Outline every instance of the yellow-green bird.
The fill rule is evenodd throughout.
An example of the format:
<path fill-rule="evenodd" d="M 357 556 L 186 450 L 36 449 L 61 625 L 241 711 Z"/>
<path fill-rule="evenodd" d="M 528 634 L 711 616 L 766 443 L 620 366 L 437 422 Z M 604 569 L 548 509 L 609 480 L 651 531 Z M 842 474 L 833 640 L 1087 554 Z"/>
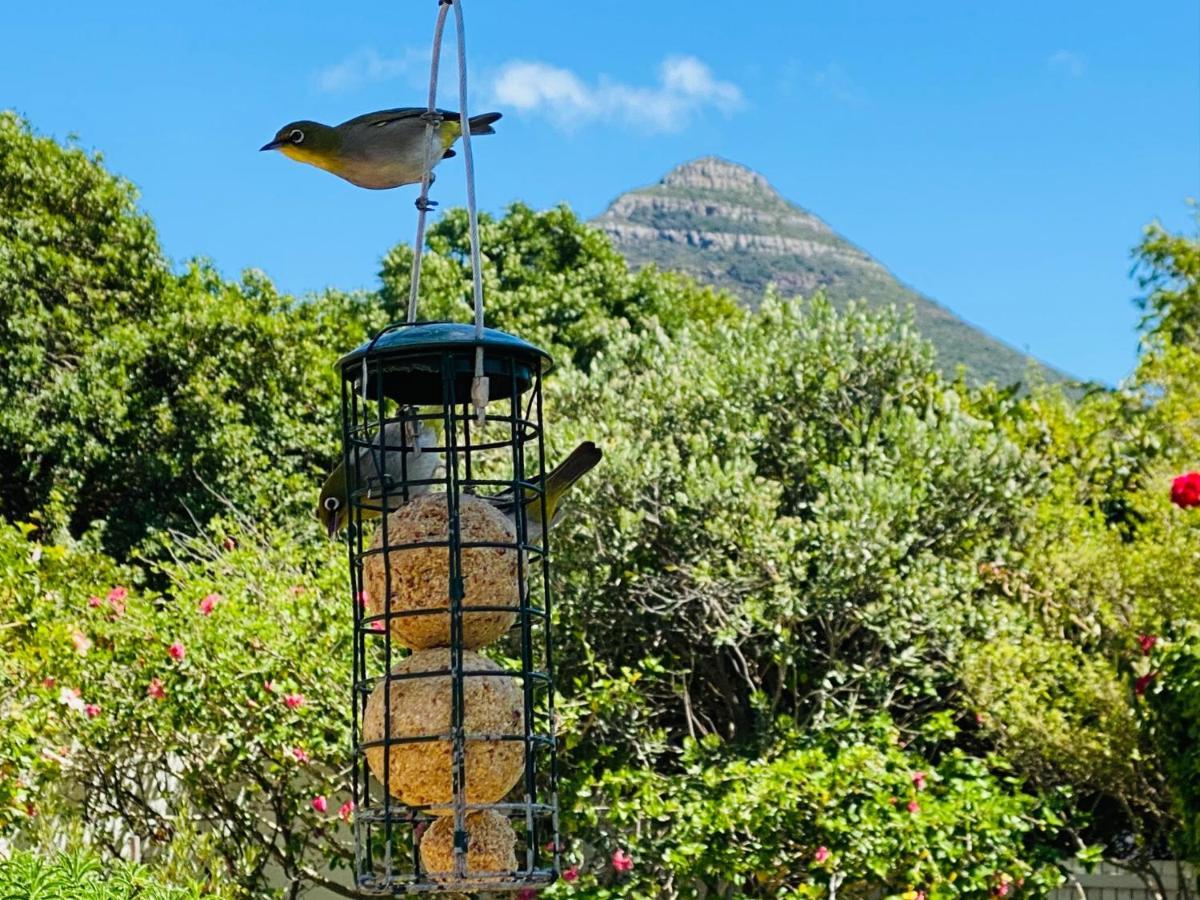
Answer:
<path fill-rule="evenodd" d="M 409 482 L 434 479 L 442 463 L 442 453 L 428 449 L 437 446 L 437 432 L 424 422 L 415 428 L 409 424 L 408 451 L 401 451 L 404 423 L 394 422 L 385 425 L 383 446 L 387 447 L 384 469 L 396 487 L 389 487 L 388 509 L 397 509 L 403 502 L 403 495 L 398 486 L 405 474 Z M 349 523 L 350 511 L 346 504 L 346 472 L 343 460 L 329 473 L 321 489 L 316 514 L 331 539 Z M 368 491 L 362 512 L 363 518 L 378 518 L 382 507 L 378 471 L 379 441 L 377 437 L 371 448 L 359 448 L 357 456 L 357 484 Z M 410 498 L 428 492 L 430 485 L 412 485 L 407 492 Z M 375 508 L 370 508 L 370 498 L 375 498 Z"/>
<path fill-rule="evenodd" d="M 581 477 L 597 465 L 602 458 L 602 452 L 591 440 L 578 445 L 573 452 L 547 475 L 545 481 L 545 506 L 551 527 L 560 519 L 564 509 L 560 501 Z M 527 524 L 527 540 L 536 543 L 544 537 L 541 497 L 534 491 L 525 488 L 525 516 Z M 512 488 L 488 499 L 516 523 Z M 534 476 L 527 480 L 536 484 L 541 476 Z"/>
<path fill-rule="evenodd" d="M 420 182 L 425 170 L 427 149 L 425 107 L 384 110 L 366 114 L 334 126 L 303 120 L 286 124 L 261 150 L 277 150 L 294 160 L 326 170 L 360 187 L 371 189 L 387 189 Z M 435 131 L 432 166 L 455 154 L 451 147 L 461 135 L 461 118 L 458 112 L 439 110 L 442 120 Z M 494 134 L 492 126 L 502 116 L 497 111 L 470 117 L 469 122 L 471 136 Z"/>

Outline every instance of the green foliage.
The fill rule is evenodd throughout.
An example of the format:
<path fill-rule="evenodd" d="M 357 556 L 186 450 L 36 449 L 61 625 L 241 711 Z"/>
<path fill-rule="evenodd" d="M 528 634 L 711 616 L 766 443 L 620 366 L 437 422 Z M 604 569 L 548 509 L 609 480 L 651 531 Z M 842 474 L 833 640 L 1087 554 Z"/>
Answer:
<path fill-rule="evenodd" d="M 135 208 L 133 187 L 105 172 L 96 158 L 33 135 L 19 119 L 0 113 L 0 465 L 7 476 L 0 485 L 0 510 L 11 521 L 39 518 L 46 529 L 65 528 L 77 536 L 98 523 L 107 549 L 122 555 L 152 531 L 204 522 L 228 503 L 260 511 L 284 505 L 319 474 L 319 465 L 332 454 L 333 362 L 340 347 L 323 342 L 317 315 L 278 295 L 263 276 L 249 272 L 240 284 L 225 282 L 208 266 L 194 263 L 183 275 L 172 275 L 158 247 L 150 221 Z"/>
<path fill-rule="evenodd" d="M 1176 840 L 1181 857 L 1200 864 L 1200 629 L 1194 626 L 1158 648 L 1152 658 L 1154 678 L 1146 689 L 1149 725 L 1163 760 L 1166 773 L 1172 784 L 1181 824 Z"/>
<path fill-rule="evenodd" d="M 1158 222 L 1147 226 L 1142 242 L 1136 250 L 1140 285 L 1149 292 L 1138 302 L 1146 312 L 1143 324 L 1153 342 L 1200 348 L 1200 237 L 1168 233 Z"/>
<path fill-rule="evenodd" d="M 699 286 L 683 277 L 650 269 L 634 274 L 601 233 L 585 225 L 565 206 L 538 213 L 521 203 L 514 203 L 500 221 L 481 214 L 480 233 L 487 324 L 522 336 L 552 353 L 558 361 L 586 368 L 597 353 L 624 331 L 639 333 L 658 326 L 673 335 L 687 325 L 706 327 L 742 315 L 730 297 Z M 429 253 L 423 261 L 420 307 L 423 318 L 472 321 L 468 222 L 464 210 L 451 210 L 428 231 Z M 389 253 L 382 264 L 380 297 L 395 319 L 403 319 L 408 302 L 412 259 L 411 248 L 401 244 Z"/>
<path fill-rule="evenodd" d="M 999 761 L 973 759 L 958 750 L 944 756 L 936 766 L 904 746 L 900 733 L 882 719 L 858 728 L 839 728 L 802 734 L 790 730 L 752 759 L 739 758 L 714 735 L 684 744 L 682 771 L 670 775 L 641 768 L 611 769 L 593 787 L 574 790 L 576 819 L 599 840 L 570 859 L 581 875 L 577 886 L 588 896 L 789 896 L 802 897 L 900 895 L 932 897 L 986 897 L 1005 884 L 1013 892 L 1037 897 L 1061 878 L 1047 863 L 1056 854 L 1043 842 L 1046 831 L 1059 823 L 1054 813 L 1020 791 L 1018 781 L 994 774 Z M 618 847 L 636 862 L 629 876 L 615 873 L 608 856 Z M 568 889 L 554 891 L 556 897 L 573 894 Z"/>
<path fill-rule="evenodd" d="M 203 896 L 214 897 L 216 892 L 183 885 L 164 886 L 154 871 L 146 867 L 130 863 L 102 861 L 84 852 L 68 853 L 49 858 L 26 851 L 18 851 L 7 858 L 0 858 L 0 896 L 25 900 L 141 900 L 189 900 Z"/>

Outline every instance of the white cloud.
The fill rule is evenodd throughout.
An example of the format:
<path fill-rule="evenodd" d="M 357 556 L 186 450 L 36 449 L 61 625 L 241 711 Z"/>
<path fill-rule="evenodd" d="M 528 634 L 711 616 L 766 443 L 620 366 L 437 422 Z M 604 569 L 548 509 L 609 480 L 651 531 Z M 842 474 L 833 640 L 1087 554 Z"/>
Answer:
<path fill-rule="evenodd" d="M 831 62 L 822 69 L 814 73 L 811 78 L 813 85 L 835 100 L 852 106 L 861 105 L 865 100 L 862 92 L 844 68 L 838 62 Z"/>
<path fill-rule="evenodd" d="M 545 63 L 515 60 L 503 65 L 493 80 L 492 91 L 497 103 L 524 112 L 544 114 L 559 127 L 569 129 L 595 121 L 615 122 L 657 132 L 680 131 L 701 109 L 712 108 L 729 114 L 745 102 L 741 90 L 734 84 L 716 79 L 707 65 L 694 56 L 668 57 L 660 66 L 658 83 L 651 86 L 635 86 L 603 77 L 590 86 L 572 71 Z"/>
<path fill-rule="evenodd" d="M 407 49 L 398 57 L 384 57 L 371 47 L 354 53 L 341 62 L 321 70 L 315 76 L 317 87 L 324 92 L 333 93 L 346 91 L 368 83 L 390 80 L 409 74 L 422 64 L 428 66 L 429 54 L 427 50 Z"/>
<path fill-rule="evenodd" d="M 1048 63 L 1051 67 L 1064 72 L 1074 79 L 1082 76 L 1086 67 L 1086 60 L 1081 54 L 1071 51 L 1060 49 L 1051 55 L 1048 59 Z"/>

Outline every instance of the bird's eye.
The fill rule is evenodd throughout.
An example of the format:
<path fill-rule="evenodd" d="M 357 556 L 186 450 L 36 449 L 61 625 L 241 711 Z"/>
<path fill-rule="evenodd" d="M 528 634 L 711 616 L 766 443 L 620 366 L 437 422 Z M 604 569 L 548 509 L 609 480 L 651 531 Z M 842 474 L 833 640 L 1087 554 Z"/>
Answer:
<path fill-rule="evenodd" d="M 302 143 L 304 139 L 304 134 L 302 130 L 298 129 L 294 129 L 289 133 L 289 138 L 293 143 L 298 144 Z"/>
<path fill-rule="evenodd" d="M 324 502 L 325 508 L 330 511 L 334 511 L 338 509 L 340 505 L 339 499 L 335 497 L 329 497 Z"/>

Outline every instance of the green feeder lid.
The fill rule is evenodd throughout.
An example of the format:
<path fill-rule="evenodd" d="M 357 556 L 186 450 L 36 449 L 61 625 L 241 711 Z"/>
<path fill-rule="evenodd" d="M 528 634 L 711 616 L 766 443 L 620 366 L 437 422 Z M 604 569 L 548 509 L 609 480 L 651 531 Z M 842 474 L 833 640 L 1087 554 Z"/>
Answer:
<path fill-rule="evenodd" d="M 381 390 L 384 396 L 399 403 L 417 405 L 441 405 L 445 398 L 442 366 L 445 361 L 452 381 L 451 402 L 468 403 L 475 369 L 475 349 L 481 345 L 484 350 L 484 370 L 489 380 L 489 400 L 503 399 L 521 394 L 531 386 L 536 373 L 550 370 L 553 361 L 547 352 L 517 337 L 496 329 L 484 328 L 482 340 L 477 340 L 474 324 L 448 322 L 392 325 L 341 358 L 338 364 L 344 377 L 359 381 L 364 358 L 369 375 L 365 393 L 371 399 Z M 378 376 L 383 378 L 382 386 L 375 383 Z M 363 391 L 362 384 L 356 384 L 356 390 Z"/>

